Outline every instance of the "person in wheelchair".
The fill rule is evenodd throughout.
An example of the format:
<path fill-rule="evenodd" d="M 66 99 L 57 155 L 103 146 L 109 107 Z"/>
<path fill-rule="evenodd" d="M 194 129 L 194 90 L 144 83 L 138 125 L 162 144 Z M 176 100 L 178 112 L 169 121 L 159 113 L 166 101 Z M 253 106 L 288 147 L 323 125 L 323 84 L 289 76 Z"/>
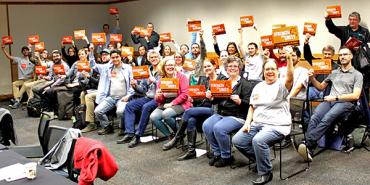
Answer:
<path fill-rule="evenodd" d="M 351 50 L 346 47 L 341 47 L 339 51 L 339 58 L 340 68 L 335 70 L 321 83 L 315 79 L 313 69 L 309 73 L 310 80 L 314 86 L 321 91 L 325 89 L 331 81 L 330 94 L 324 97 L 324 101 L 316 108 L 310 120 L 304 140 L 298 147 L 298 153 L 307 161 L 312 161 L 312 157 L 314 150 L 317 146 L 319 140 L 326 132 L 334 122 L 338 118 L 351 112 L 355 107 L 355 105 L 360 96 L 363 84 L 363 75 L 353 67 L 351 63 L 353 56 Z"/>

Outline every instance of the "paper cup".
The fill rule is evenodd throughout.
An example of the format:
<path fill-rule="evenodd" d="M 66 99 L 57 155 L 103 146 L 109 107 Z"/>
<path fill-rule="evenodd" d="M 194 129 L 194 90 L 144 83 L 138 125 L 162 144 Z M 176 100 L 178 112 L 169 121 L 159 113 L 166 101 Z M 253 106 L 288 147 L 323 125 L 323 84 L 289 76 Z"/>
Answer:
<path fill-rule="evenodd" d="M 36 178 L 37 174 L 37 163 L 35 162 L 29 162 L 31 163 L 27 163 L 24 165 L 26 169 L 26 176 L 28 179 L 32 179 Z"/>

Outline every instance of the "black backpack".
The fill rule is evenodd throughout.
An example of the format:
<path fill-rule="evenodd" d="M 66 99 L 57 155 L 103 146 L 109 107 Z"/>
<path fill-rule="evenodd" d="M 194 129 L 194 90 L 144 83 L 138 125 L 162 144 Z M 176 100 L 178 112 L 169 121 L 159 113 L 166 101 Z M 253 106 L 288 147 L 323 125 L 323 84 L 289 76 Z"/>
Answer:
<path fill-rule="evenodd" d="M 80 129 L 80 130 L 84 129 L 87 125 L 85 121 L 86 110 L 86 106 L 84 105 L 80 105 L 76 107 L 75 107 L 74 111 L 75 121 L 74 120 L 72 128 Z"/>
<path fill-rule="evenodd" d="M 36 97 L 35 97 L 33 98 L 32 98 L 28 101 L 27 106 L 27 110 L 28 116 L 33 117 L 40 117 L 42 110 L 41 112 L 42 107 L 41 106 L 41 102 L 40 98 Z"/>

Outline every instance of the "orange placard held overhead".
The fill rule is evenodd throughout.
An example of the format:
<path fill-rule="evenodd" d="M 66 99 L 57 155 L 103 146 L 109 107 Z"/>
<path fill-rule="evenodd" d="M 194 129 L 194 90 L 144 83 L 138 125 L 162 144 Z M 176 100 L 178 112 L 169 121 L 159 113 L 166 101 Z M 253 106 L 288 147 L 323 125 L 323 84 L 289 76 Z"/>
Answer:
<path fill-rule="evenodd" d="M 196 65 L 196 62 L 193 60 L 189 59 L 185 59 L 185 60 L 182 67 L 183 67 L 183 69 L 187 71 L 191 71 L 195 69 Z"/>
<path fill-rule="evenodd" d="M 57 74 L 61 75 L 65 75 L 65 70 L 63 65 L 53 65 L 53 68 L 54 74 L 59 75 Z"/>
<path fill-rule="evenodd" d="M 122 57 L 126 57 L 130 55 L 133 56 L 134 52 L 134 48 L 132 47 L 127 47 L 123 46 L 122 48 L 121 46 L 121 55 Z"/>
<path fill-rule="evenodd" d="M 190 20 L 187 22 L 188 28 L 188 32 L 196 32 L 201 31 L 202 27 L 201 29 L 201 21 L 199 20 Z"/>
<path fill-rule="evenodd" d="M 147 29 L 141 29 L 140 32 L 140 37 L 150 37 L 150 35 L 151 35 Z"/>
<path fill-rule="evenodd" d="M 35 71 L 36 75 L 46 75 L 47 73 L 47 71 L 46 66 L 35 66 Z"/>
<path fill-rule="evenodd" d="M 254 24 L 254 17 L 252 16 L 242 16 L 241 18 L 240 16 L 240 21 L 241 27 L 252 27 Z"/>
<path fill-rule="evenodd" d="M 212 28 L 212 32 L 216 35 L 226 34 L 226 32 L 224 24 L 220 24 L 216 25 L 213 25 Z"/>
<path fill-rule="evenodd" d="M 39 35 L 32 35 L 28 37 L 28 43 L 32 45 L 37 44 L 35 43 L 39 43 Z"/>
<path fill-rule="evenodd" d="M 44 51 L 45 50 L 45 46 L 44 42 L 38 42 L 40 43 L 36 43 L 35 46 L 35 51 L 40 52 Z"/>
<path fill-rule="evenodd" d="M 88 62 L 80 62 L 80 60 L 77 64 L 78 73 L 79 72 L 84 72 L 82 71 L 86 72 L 90 72 L 91 70 L 90 66 Z"/>
<path fill-rule="evenodd" d="M 72 44 L 73 40 L 73 37 L 71 36 L 64 36 L 62 39 L 62 43 L 65 44 Z"/>
<path fill-rule="evenodd" d="M 109 8 L 108 12 L 109 10 L 109 14 L 114 15 L 119 14 L 119 11 L 117 7 L 113 7 Z"/>
<path fill-rule="evenodd" d="M 149 67 L 146 65 L 142 66 L 134 66 L 132 67 L 133 77 L 135 79 L 140 79 L 149 78 L 150 74 L 149 71 Z"/>
<path fill-rule="evenodd" d="M 339 5 L 335 6 L 327 6 L 326 11 L 328 15 L 328 18 L 341 18 L 342 16 L 341 10 L 341 6 Z"/>
<path fill-rule="evenodd" d="M 176 92 L 179 90 L 179 79 L 175 78 L 161 78 L 160 81 L 160 87 L 161 91 L 165 93 Z"/>
<path fill-rule="evenodd" d="M 4 45 L 8 45 L 13 44 L 13 40 L 12 36 L 3 36 L 2 39 L 2 44 Z"/>
<path fill-rule="evenodd" d="M 160 41 L 163 42 L 171 42 L 172 40 L 172 38 L 171 33 L 161 33 L 160 36 Z"/>
<path fill-rule="evenodd" d="M 200 98 L 205 98 L 206 96 L 206 90 L 205 85 L 196 85 L 192 86 L 189 86 L 189 96 L 193 98 L 193 99 Z"/>
<path fill-rule="evenodd" d="M 290 26 L 288 27 L 284 27 L 272 30 L 273 42 L 275 47 L 280 47 L 289 45 L 293 45 L 298 46 L 299 44 L 299 37 L 298 30 L 297 26 Z"/>
<path fill-rule="evenodd" d="M 211 93 L 213 97 L 230 97 L 230 96 L 232 93 L 232 84 L 231 80 L 210 80 L 210 87 Z"/>
<path fill-rule="evenodd" d="M 261 44 L 262 48 L 267 49 L 265 48 L 269 49 L 273 49 L 274 47 L 274 45 L 272 35 L 267 35 L 265 36 L 261 36 Z"/>
<path fill-rule="evenodd" d="M 92 33 L 92 43 L 96 44 L 97 45 L 104 45 L 106 42 L 106 36 L 104 32 L 100 33 Z"/>
<path fill-rule="evenodd" d="M 272 29 L 276 29 L 286 27 L 286 24 L 273 24 L 272 27 Z"/>
<path fill-rule="evenodd" d="M 312 62 L 312 66 L 315 74 L 330 74 L 332 70 L 332 63 L 330 59 L 320 59 L 318 60 L 313 60 Z"/>
<path fill-rule="evenodd" d="M 141 30 L 144 29 L 143 27 L 135 26 L 133 30 L 132 31 L 133 34 L 140 34 Z"/>
<path fill-rule="evenodd" d="M 84 30 L 78 30 L 74 31 L 74 38 L 77 39 L 83 39 L 86 35 L 86 31 Z"/>
<path fill-rule="evenodd" d="M 303 33 L 304 35 L 308 33 L 313 36 L 315 36 L 316 32 L 317 25 L 318 24 L 314 23 L 305 22 L 304 25 L 304 29 Z"/>
<path fill-rule="evenodd" d="M 122 34 L 110 34 L 110 43 L 118 43 L 122 42 Z"/>

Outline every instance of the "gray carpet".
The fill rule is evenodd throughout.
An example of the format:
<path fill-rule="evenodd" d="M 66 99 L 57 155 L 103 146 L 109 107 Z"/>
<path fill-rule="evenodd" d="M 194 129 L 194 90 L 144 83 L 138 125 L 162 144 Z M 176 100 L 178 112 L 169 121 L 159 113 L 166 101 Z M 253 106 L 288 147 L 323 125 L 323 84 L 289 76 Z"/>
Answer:
<path fill-rule="evenodd" d="M 84 136 L 103 141 L 114 156 L 120 168 L 117 174 L 110 180 L 106 182 L 99 179 L 95 181 L 95 184 L 145 185 L 149 184 L 153 185 L 188 184 L 200 185 L 209 184 L 213 185 L 234 184 L 251 184 L 251 181 L 257 177 L 255 173 L 248 171 L 248 167 L 242 167 L 235 169 L 228 167 L 220 168 L 210 167 L 206 156 L 204 155 L 196 159 L 187 161 L 176 161 L 176 158 L 183 153 L 181 149 L 174 149 L 165 152 L 160 148 L 164 142 L 153 142 L 142 144 L 133 149 L 129 149 L 126 144 L 122 145 L 115 144 L 115 141 L 120 138 L 116 134 L 104 136 L 100 136 L 95 132 L 84 134 Z M 328 150 L 315 157 L 313 162 L 309 170 L 285 181 L 279 180 L 279 159 L 273 160 L 274 170 L 274 180 L 269 184 L 290 184 L 294 185 L 299 184 L 305 185 L 312 184 L 318 185 L 325 184 L 342 185 L 354 184 L 365 185 L 370 184 L 370 153 L 363 149 L 359 149 L 349 154 Z M 38 143 L 37 132 L 38 119 L 28 117 L 26 111 L 24 109 L 10 110 L 15 121 L 15 123 L 20 145 L 33 144 Z M 283 163 L 285 166 L 284 172 L 290 173 L 304 166 L 302 160 L 292 148 L 283 149 Z M 71 127 L 73 121 L 63 121 L 53 120 L 50 124 Z M 239 152 L 233 149 L 233 153 L 238 163 L 246 163 L 247 161 Z M 8 102 L 1 102 L 0 107 L 7 108 Z M 205 148 L 204 144 L 200 148 Z"/>

